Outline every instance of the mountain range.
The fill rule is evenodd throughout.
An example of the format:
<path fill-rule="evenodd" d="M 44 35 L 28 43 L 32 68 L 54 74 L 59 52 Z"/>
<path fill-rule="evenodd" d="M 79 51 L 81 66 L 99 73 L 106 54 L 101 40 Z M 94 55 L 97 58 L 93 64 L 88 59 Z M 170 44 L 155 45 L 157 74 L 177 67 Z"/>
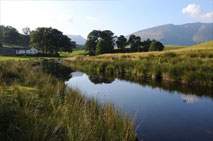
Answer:
<path fill-rule="evenodd" d="M 143 30 L 138 31 L 126 36 L 127 38 L 131 35 L 133 34 L 137 36 L 140 36 L 142 41 L 148 39 L 148 38 L 152 40 L 153 39 L 157 40 L 161 42 L 165 45 L 177 45 L 184 46 L 193 45 L 199 43 L 208 41 L 213 40 L 213 23 L 189 23 L 180 25 L 169 24 L 163 25 L 145 29 Z M 87 40 L 80 35 L 74 35 L 68 34 L 70 35 L 66 35 L 78 44 L 80 45 L 84 45 L 86 41 Z"/>
<path fill-rule="evenodd" d="M 84 45 L 86 41 L 85 37 L 84 39 L 81 35 L 74 35 L 68 34 L 70 35 L 67 35 L 71 40 L 76 42 L 76 44 L 83 45 Z"/>
<path fill-rule="evenodd" d="M 161 42 L 165 45 L 191 45 L 199 43 L 208 41 L 213 40 L 213 23 L 188 23 L 186 24 L 180 25 L 168 24 L 154 27 L 138 31 L 127 36 L 128 37 L 133 34 L 137 36 L 140 36 L 142 41 L 147 39 L 148 38 L 157 40 Z"/>

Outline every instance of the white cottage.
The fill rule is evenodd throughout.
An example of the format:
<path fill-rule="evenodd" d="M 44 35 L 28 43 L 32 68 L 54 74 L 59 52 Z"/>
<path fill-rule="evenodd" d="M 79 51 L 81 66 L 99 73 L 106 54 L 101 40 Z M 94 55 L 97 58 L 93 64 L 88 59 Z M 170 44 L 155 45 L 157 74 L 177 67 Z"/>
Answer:
<path fill-rule="evenodd" d="M 16 55 L 34 55 L 38 53 L 38 50 L 36 48 L 32 47 L 33 48 L 16 48 Z"/>

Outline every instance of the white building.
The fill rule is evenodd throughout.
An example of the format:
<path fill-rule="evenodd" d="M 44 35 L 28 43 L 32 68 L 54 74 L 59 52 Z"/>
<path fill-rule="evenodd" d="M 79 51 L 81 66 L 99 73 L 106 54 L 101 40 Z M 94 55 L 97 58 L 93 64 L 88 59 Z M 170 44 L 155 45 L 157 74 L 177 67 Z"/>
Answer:
<path fill-rule="evenodd" d="M 16 55 L 34 55 L 38 53 L 38 50 L 36 48 L 32 47 L 33 48 L 16 48 Z"/>

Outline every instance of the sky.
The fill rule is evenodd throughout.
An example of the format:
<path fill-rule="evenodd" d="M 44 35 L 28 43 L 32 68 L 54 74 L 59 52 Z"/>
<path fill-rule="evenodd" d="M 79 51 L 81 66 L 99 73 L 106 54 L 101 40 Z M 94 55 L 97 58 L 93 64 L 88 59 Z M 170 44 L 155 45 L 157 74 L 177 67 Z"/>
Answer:
<path fill-rule="evenodd" d="M 49 27 L 56 28 L 66 34 L 82 35 L 85 39 L 92 30 L 111 30 L 117 35 L 128 35 L 139 30 L 161 25 L 166 24 L 181 24 L 197 22 L 209 22 L 213 23 L 213 0 L 51 0 L 23 0 L 25 1 L 17 0 L 0 0 L 0 25 L 9 25 L 15 27 L 20 32 L 22 32 L 22 28 L 28 27 L 34 30 L 38 27 Z"/>

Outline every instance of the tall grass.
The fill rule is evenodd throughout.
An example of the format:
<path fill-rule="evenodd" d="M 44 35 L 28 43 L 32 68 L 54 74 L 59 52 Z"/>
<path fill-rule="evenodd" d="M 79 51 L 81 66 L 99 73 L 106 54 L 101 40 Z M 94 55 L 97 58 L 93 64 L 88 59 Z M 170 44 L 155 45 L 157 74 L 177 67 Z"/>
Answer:
<path fill-rule="evenodd" d="M 152 79 L 162 79 L 168 81 L 173 81 L 180 82 L 185 85 L 200 85 L 213 86 L 213 42 L 204 43 L 204 45 L 202 48 L 202 44 L 195 46 L 176 50 L 159 52 L 139 53 L 110 54 L 102 55 L 95 57 L 78 57 L 74 59 L 68 59 L 68 64 L 82 71 L 89 72 L 98 73 L 121 74 L 125 75 L 129 75 L 129 74 Z"/>
<path fill-rule="evenodd" d="M 0 140 L 68 140 L 77 140 L 81 141 L 86 140 L 136 140 L 136 134 L 134 130 L 134 118 L 120 112 L 115 107 L 110 104 L 100 104 L 94 99 L 89 99 L 83 96 L 78 90 L 70 89 L 65 86 L 64 82 L 57 79 L 49 74 L 44 73 L 36 64 L 40 63 L 31 61 L 30 63 L 26 61 L 18 62 L 6 61 L 8 62 L 0 62 Z"/>

